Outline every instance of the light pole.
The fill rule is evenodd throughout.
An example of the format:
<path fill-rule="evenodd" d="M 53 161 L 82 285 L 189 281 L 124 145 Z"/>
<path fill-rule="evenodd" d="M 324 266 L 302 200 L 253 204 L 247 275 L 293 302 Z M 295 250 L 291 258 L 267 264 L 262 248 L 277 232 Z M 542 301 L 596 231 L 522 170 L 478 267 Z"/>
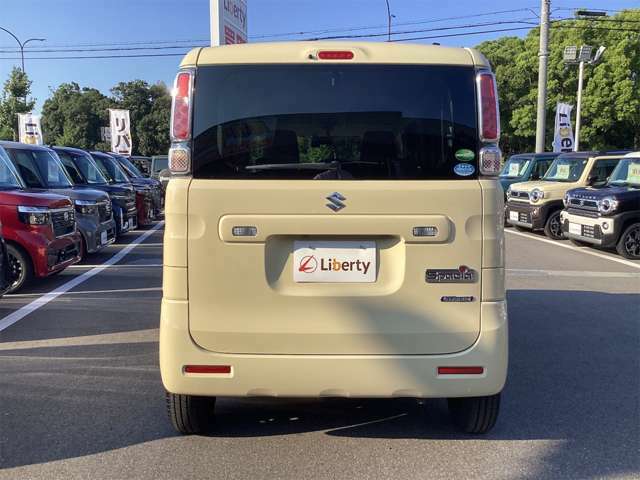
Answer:
<path fill-rule="evenodd" d="M 537 109 L 536 149 L 536 153 L 543 153 L 545 149 L 546 117 L 547 85 L 547 68 L 549 52 L 548 50 L 549 36 L 549 13 L 551 0 L 541 0 L 540 29 L 539 60 L 538 90 Z"/>
<path fill-rule="evenodd" d="M 386 3 L 388 15 L 388 42 L 392 41 L 391 40 L 391 24 L 393 15 L 391 14 L 389 0 L 386 0 Z"/>
<path fill-rule="evenodd" d="M 30 38 L 21 43 L 17 36 L 10 31 L 0 26 L 0 30 L 4 31 L 13 37 L 17 42 L 20 48 L 21 58 L 21 62 L 22 72 L 25 73 L 24 56 L 24 48 L 29 42 L 34 41 L 45 41 L 45 38 Z"/>
<path fill-rule="evenodd" d="M 600 46 L 596 52 L 595 56 L 592 58 L 593 47 L 588 45 L 582 45 L 578 51 L 577 46 L 571 46 L 565 47 L 563 58 L 565 64 L 579 64 L 578 86 L 576 112 L 576 122 L 574 146 L 574 151 L 579 151 L 579 141 L 581 125 L 581 115 L 582 95 L 585 63 L 589 65 L 595 65 L 600 62 L 607 47 Z"/>

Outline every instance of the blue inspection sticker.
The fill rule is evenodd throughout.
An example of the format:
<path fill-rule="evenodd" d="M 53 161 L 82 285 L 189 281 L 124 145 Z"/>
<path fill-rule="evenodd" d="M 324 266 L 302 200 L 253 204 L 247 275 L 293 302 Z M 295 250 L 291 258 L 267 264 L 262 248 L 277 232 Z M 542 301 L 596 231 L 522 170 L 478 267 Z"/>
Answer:
<path fill-rule="evenodd" d="M 456 175 L 463 176 L 469 176 L 474 174 L 475 172 L 475 167 L 471 164 L 466 163 L 462 163 L 455 165 L 454 172 Z"/>

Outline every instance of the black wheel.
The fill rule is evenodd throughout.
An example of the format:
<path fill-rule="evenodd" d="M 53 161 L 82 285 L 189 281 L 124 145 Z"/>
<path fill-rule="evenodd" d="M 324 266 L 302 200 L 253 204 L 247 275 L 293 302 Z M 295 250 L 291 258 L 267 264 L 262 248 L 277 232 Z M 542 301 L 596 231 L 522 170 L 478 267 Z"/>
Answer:
<path fill-rule="evenodd" d="M 491 396 L 477 397 L 453 398 L 448 399 L 448 406 L 451 418 L 456 426 L 463 432 L 471 434 L 483 434 L 489 432 L 494 426 L 498 417 L 500 402 L 500 393 Z"/>
<path fill-rule="evenodd" d="M 205 433 L 211 430 L 214 417 L 215 397 L 207 397 L 167 393 L 166 398 L 168 415 L 174 427 L 179 433 L 188 435 L 193 434 Z"/>
<path fill-rule="evenodd" d="M 22 250 L 12 245 L 7 245 L 7 252 L 9 263 L 9 271 L 10 285 L 6 293 L 14 293 L 27 285 L 33 278 L 33 268 L 30 257 Z"/>
<path fill-rule="evenodd" d="M 547 219 L 544 228 L 544 232 L 546 236 L 550 238 L 555 240 L 559 240 L 564 238 L 562 230 L 562 226 L 560 220 L 560 210 L 551 213 Z"/>
<path fill-rule="evenodd" d="M 640 259 L 640 223 L 635 223 L 626 228 L 622 234 L 616 246 L 617 253 L 626 258 L 634 260 Z"/>

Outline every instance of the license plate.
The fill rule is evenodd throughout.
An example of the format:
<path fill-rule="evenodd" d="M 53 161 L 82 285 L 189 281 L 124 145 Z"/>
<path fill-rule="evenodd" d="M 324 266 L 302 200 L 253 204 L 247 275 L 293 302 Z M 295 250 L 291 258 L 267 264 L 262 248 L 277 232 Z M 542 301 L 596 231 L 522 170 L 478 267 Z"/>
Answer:
<path fill-rule="evenodd" d="M 345 241 L 341 242 L 325 241 L 294 241 L 293 276 L 295 282 L 308 283 L 318 282 L 325 283 L 372 283 L 376 281 L 377 259 L 376 245 L 374 241 Z"/>
<path fill-rule="evenodd" d="M 515 211 L 510 211 L 509 214 L 509 219 L 513 221 L 518 221 L 519 219 L 519 213 Z"/>
<path fill-rule="evenodd" d="M 100 241 L 101 245 L 105 245 L 107 243 L 108 239 L 107 231 L 103 231 L 102 233 L 101 231 Z"/>
<path fill-rule="evenodd" d="M 569 233 L 577 235 L 582 235 L 582 225 L 580 224 L 574 223 L 570 223 L 569 226 Z"/>

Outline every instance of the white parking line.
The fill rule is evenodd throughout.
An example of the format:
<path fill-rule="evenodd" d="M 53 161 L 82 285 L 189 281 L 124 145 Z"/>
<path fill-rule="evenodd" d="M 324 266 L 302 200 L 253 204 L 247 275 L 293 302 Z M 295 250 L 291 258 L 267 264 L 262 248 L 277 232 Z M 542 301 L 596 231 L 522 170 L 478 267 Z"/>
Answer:
<path fill-rule="evenodd" d="M 165 222 L 160 222 L 139 236 L 124 248 L 101 265 L 94 268 L 74 278 L 52 291 L 44 294 L 40 297 L 10 314 L 0 320 L 0 332 L 14 324 L 71 289 L 83 283 L 104 270 L 109 266 L 114 264 L 121 260 L 142 242 L 163 226 Z"/>
<path fill-rule="evenodd" d="M 618 263 L 638 269 L 640 269 L 640 264 L 632 261 L 614 257 L 593 250 L 586 247 L 585 248 L 579 247 L 540 237 L 536 235 L 523 233 L 506 228 L 504 232 L 551 244 L 560 247 L 569 249 L 578 252 L 594 256 L 614 262 Z"/>
<path fill-rule="evenodd" d="M 102 290 L 75 291 L 65 292 L 61 294 L 66 296 L 71 295 L 101 294 L 124 293 L 151 292 L 162 291 L 162 287 L 148 287 L 146 288 L 120 289 Z M 28 294 L 11 294 L 5 295 L 5 298 L 24 298 L 37 297 L 42 295 L 42 293 L 32 293 Z"/>
<path fill-rule="evenodd" d="M 144 268 L 155 268 L 162 267 L 162 264 L 134 264 L 130 265 L 111 265 L 104 268 L 112 269 L 116 268 L 117 269 Z M 102 267 L 104 265 L 73 265 L 67 268 L 70 269 L 82 269 Z"/>

